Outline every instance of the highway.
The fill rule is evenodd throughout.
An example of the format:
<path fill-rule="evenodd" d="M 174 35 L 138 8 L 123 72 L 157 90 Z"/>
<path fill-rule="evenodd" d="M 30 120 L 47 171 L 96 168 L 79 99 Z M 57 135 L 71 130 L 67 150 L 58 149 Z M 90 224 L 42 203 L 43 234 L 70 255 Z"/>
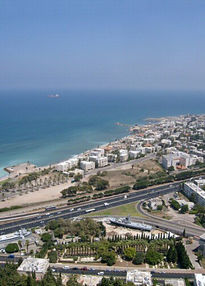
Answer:
<path fill-rule="evenodd" d="M 52 211 L 45 211 L 41 213 L 37 213 L 36 216 L 28 217 L 19 217 L 19 221 L 5 222 L 0 225 L 0 234 L 5 234 L 13 232 L 18 230 L 21 228 L 30 228 L 45 225 L 49 221 L 58 218 L 72 218 L 81 216 L 87 214 L 86 210 L 91 209 L 95 209 L 95 211 L 102 210 L 106 208 L 110 208 L 126 204 L 139 201 L 140 200 L 149 199 L 161 195 L 170 193 L 176 191 L 179 187 L 179 183 L 174 183 L 164 186 L 154 187 L 150 189 L 147 189 L 129 193 L 126 193 L 127 197 L 128 198 L 124 198 L 124 194 L 108 198 L 104 198 L 100 200 L 88 202 L 84 205 L 72 206 L 66 208 L 56 209 Z M 105 207 L 104 204 L 105 202 L 110 204 Z"/>
<path fill-rule="evenodd" d="M 87 214 L 87 210 L 92 209 L 96 209 L 92 212 L 103 210 L 107 208 L 111 208 L 130 203 L 147 200 L 158 196 L 167 194 L 178 190 L 180 183 L 176 182 L 165 186 L 153 187 L 153 188 L 141 190 L 129 193 L 126 193 L 127 197 L 128 198 L 124 198 L 125 194 L 120 195 L 112 197 L 105 198 L 95 201 L 87 202 L 86 204 L 82 205 L 61 208 L 36 214 L 35 216 L 30 217 L 20 217 L 18 221 L 6 222 L 0 225 L 0 234 L 5 234 L 13 232 L 18 230 L 21 228 L 30 228 L 35 227 L 42 226 L 46 225 L 48 221 L 59 218 L 76 218 L 83 215 Z M 178 234 L 182 234 L 183 230 L 186 229 L 187 235 L 194 236 L 199 236 L 204 233 L 204 229 L 197 226 L 189 225 L 185 222 L 184 224 L 176 225 L 176 223 L 166 220 L 158 218 L 153 217 L 149 217 L 146 213 L 143 213 L 144 217 L 145 218 L 137 217 L 134 218 L 135 221 L 142 221 L 146 223 L 150 224 L 156 227 Z M 109 205 L 105 206 L 104 204 L 106 201 Z M 141 213 L 142 211 L 140 208 L 139 210 Z"/>

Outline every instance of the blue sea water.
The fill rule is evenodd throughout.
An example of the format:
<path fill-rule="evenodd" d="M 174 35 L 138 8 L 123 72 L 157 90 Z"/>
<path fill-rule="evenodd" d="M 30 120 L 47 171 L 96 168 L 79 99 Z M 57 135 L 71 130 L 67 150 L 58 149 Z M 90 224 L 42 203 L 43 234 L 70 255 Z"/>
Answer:
<path fill-rule="evenodd" d="M 58 98 L 49 98 L 48 95 L 51 91 L 42 91 L 35 90 L 31 91 L 0 91 L 0 177 L 6 174 L 3 170 L 4 166 L 12 165 L 27 161 L 30 161 L 38 165 L 44 165 L 60 161 L 68 158 L 73 155 L 123 136 L 128 135 L 128 128 L 115 125 L 116 121 L 129 124 L 143 124 L 146 117 L 157 117 L 190 113 L 194 114 L 205 113 L 205 93 L 201 92 L 168 92 L 122 91 L 57 91 L 62 95 Z"/>

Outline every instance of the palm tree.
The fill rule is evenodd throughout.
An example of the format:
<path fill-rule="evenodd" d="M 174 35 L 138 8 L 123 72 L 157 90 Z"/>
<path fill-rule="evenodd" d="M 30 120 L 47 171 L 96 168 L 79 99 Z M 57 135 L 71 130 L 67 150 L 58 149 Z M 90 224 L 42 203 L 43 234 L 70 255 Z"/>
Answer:
<path fill-rule="evenodd" d="M 27 253 L 28 253 L 29 241 L 30 240 L 26 240 L 25 244 L 26 244 Z"/>
<path fill-rule="evenodd" d="M 18 244 L 21 251 L 22 245 L 22 243 L 20 239 L 18 242 Z"/>

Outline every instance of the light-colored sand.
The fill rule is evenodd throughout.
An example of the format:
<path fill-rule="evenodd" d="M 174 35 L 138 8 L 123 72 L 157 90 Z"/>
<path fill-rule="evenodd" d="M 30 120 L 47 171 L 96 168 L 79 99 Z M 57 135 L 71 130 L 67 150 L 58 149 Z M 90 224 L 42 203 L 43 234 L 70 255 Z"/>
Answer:
<path fill-rule="evenodd" d="M 55 200 L 60 198 L 61 197 L 61 193 L 60 192 L 71 185 L 71 183 L 67 183 L 59 185 L 55 186 L 52 186 L 48 188 L 37 191 L 31 192 L 27 194 L 23 194 L 22 196 L 19 195 L 3 202 L 1 200 L 0 204 L 0 208 L 8 207 L 16 205 L 27 205 L 32 203 L 33 204 L 42 202 Z"/>

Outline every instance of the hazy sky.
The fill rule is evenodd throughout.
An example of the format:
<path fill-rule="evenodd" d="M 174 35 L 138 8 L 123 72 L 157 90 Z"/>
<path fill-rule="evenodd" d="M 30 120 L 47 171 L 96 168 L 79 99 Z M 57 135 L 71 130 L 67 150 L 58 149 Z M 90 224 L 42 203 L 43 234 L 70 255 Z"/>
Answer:
<path fill-rule="evenodd" d="M 205 90 L 205 0 L 0 0 L 0 88 L 40 88 L 105 89 L 190 89 Z"/>

